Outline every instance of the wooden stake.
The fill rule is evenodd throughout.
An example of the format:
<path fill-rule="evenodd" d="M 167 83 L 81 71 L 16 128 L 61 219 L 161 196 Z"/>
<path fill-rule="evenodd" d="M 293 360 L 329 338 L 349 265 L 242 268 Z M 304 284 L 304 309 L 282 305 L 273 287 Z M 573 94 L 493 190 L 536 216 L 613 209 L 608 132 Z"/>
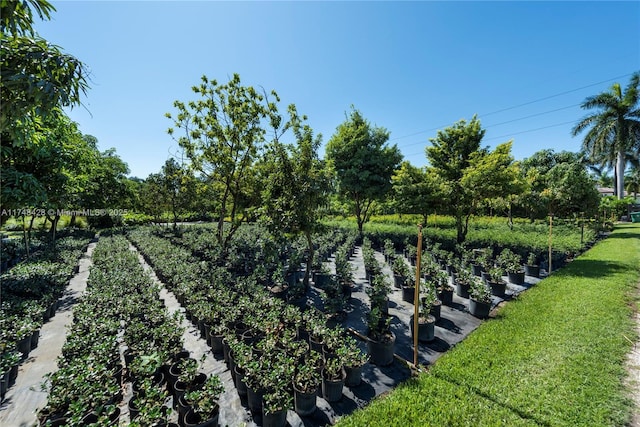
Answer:
<path fill-rule="evenodd" d="M 548 251 L 549 263 L 548 274 L 550 275 L 552 272 L 552 236 L 553 218 L 553 214 L 549 214 L 549 237 L 548 241 L 549 247 Z"/>
<path fill-rule="evenodd" d="M 422 225 L 418 224 L 418 242 L 417 249 L 416 272 L 414 295 L 414 320 L 413 318 L 414 326 L 413 330 L 414 358 L 414 366 L 418 366 L 418 327 L 419 305 L 420 276 L 421 253 L 422 251 Z"/>

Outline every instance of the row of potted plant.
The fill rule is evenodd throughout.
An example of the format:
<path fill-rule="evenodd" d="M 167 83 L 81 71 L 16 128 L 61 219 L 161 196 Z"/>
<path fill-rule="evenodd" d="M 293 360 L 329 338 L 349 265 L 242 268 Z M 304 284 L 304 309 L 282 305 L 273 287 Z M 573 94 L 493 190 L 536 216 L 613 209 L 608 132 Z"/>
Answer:
<path fill-rule="evenodd" d="M 171 409 L 166 405 L 167 392 L 156 378 L 161 371 L 151 361 L 156 360 L 160 365 L 167 366 L 182 348 L 182 330 L 179 325 L 180 318 L 169 315 L 158 295 L 158 288 L 143 270 L 136 255 L 130 250 L 128 241 L 122 236 L 102 237 L 93 254 L 93 264 L 87 285 L 87 291 L 74 309 L 74 320 L 62 350 L 62 356 L 58 362 L 59 369 L 48 376 L 49 395 L 47 405 L 39 414 L 42 423 L 62 423 L 66 425 L 114 425 L 118 423 L 119 413 L 118 406 L 123 397 L 122 392 L 125 383 L 133 382 L 134 396 L 129 400 L 131 425 L 149 425 L 167 423 Z M 123 366 L 121 354 L 124 350 L 125 357 Z"/>
<path fill-rule="evenodd" d="M 254 413 L 263 410 L 265 416 L 283 409 L 287 402 L 284 390 L 292 390 L 292 378 L 288 371 L 294 372 L 298 361 L 302 360 L 300 350 L 307 354 L 315 370 L 321 371 L 323 364 L 310 355 L 311 343 L 324 342 L 337 329 L 328 327 L 325 314 L 313 309 L 302 312 L 296 307 L 272 296 L 251 276 L 234 276 L 226 269 L 202 260 L 183 269 L 180 276 L 169 277 L 164 273 L 167 287 L 175 293 L 193 322 L 201 326 L 214 352 L 225 352 L 238 392 L 244 394 L 244 386 L 248 386 L 247 395 L 252 396 L 258 392 L 258 403 L 250 398 L 250 405 Z M 130 233 L 130 237 L 154 267 L 163 270 L 170 256 L 182 258 L 193 255 L 182 246 L 140 229 Z M 212 282 L 197 280 L 196 265 L 202 266 L 203 261 L 208 267 L 207 277 L 216 278 Z M 352 348 L 341 350 L 345 357 L 341 359 L 341 364 L 347 364 L 346 355 L 350 356 L 362 364 L 362 356 Z M 260 353 L 260 358 L 251 358 L 247 365 L 246 348 L 237 346 L 239 342 L 251 342 L 250 351 Z M 289 378 L 280 386 L 273 373 L 280 369 L 286 370 L 278 378 Z M 159 248 L 173 245 L 173 251 Z"/>
<path fill-rule="evenodd" d="M 53 316 L 58 306 L 58 301 L 77 267 L 78 260 L 86 248 L 89 238 L 85 232 L 75 232 L 59 239 L 54 249 L 50 247 L 48 251 L 37 251 L 27 260 L 18 264 L 13 268 L 0 276 L 0 293 L 2 300 L 0 307 L 0 399 L 3 399 L 8 389 L 16 381 L 19 363 L 27 358 L 31 350 L 38 345 L 41 326 Z"/>

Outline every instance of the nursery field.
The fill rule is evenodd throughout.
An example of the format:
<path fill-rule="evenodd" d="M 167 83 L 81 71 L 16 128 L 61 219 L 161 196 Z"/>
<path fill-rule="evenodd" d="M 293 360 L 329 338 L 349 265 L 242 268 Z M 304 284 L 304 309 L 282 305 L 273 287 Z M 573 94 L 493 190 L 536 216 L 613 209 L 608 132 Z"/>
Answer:
<path fill-rule="evenodd" d="M 481 326 L 462 343 L 440 359 L 428 372 L 400 386 L 392 393 L 342 421 L 342 426 L 383 425 L 457 425 L 480 426 L 512 425 L 583 426 L 622 426 L 629 422 L 633 406 L 623 386 L 624 369 L 623 362 L 636 337 L 631 316 L 640 276 L 640 226 L 628 224 L 618 226 L 613 234 L 564 268 L 500 310 L 496 319 Z"/>
<path fill-rule="evenodd" d="M 313 252 L 304 238 L 277 237 L 258 224 L 241 227 L 224 255 L 215 240 L 215 229 L 209 225 L 187 225 L 176 228 L 148 226 L 102 233 L 90 255 L 92 267 L 79 272 L 74 266 L 87 244 L 89 234 L 62 235 L 55 258 L 45 240 L 34 239 L 34 257 L 3 272 L 3 389 L 0 422 L 71 425 L 150 425 L 156 422 L 189 426 L 209 420 L 224 425 L 321 426 L 342 422 L 353 425 L 387 425 L 392 421 L 430 425 L 437 421 L 452 425 L 580 425 L 588 420 L 596 425 L 614 425 L 627 416 L 625 401 L 611 376 L 621 365 L 610 362 L 628 351 L 626 343 L 609 335 L 600 344 L 594 334 L 616 327 L 632 338 L 624 318 L 606 308 L 621 303 L 615 296 L 630 290 L 628 279 L 637 276 L 637 228 L 619 231 L 547 279 L 545 269 L 528 270 L 519 282 L 510 275 L 539 258 L 532 253 L 530 263 L 517 254 L 530 249 L 500 244 L 447 250 L 439 241 L 426 239 L 421 261 L 418 364 L 431 373 L 412 380 L 415 259 L 410 243 L 393 234 L 366 233 L 362 242 L 350 226 L 328 227 L 313 237 Z M 43 350 L 34 337 L 41 332 L 48 349 L 56 339 L 52 329 L 60 316 L 71 310 L 65 340 L 58 343 L 58 362 L 38 382 L 33 374 L 43 370 Z M 610 399 L 586 410 L 569 410 L 558 402 L 571 399 L 572 405 L 594 404 L 582 375 L 597 370 L 587 383 L 609 386 Z M 84 280 L 82 296 L 73 296 L 63 285 L 71 278 Z M 586 324 L 565 321 L 566 309 Z M 303 282 L 306 263 L 311 267 L 308 285 Z M 598 285 L 605 277 L 610 286 L 604 294 Z M 484 314 L 472 308 L 483 303 L 488 307 Z M 46 283 L 55 283 L 55 294 L 48 294 Z M 572 306 L 577 301 L 591 319 Z M 622 250 L 619 241 L 629 245 L 636 251 Z M 502 290 L 494 290 L 494 279 L 502 283 Z M 18 245 L 14 259 L 23 259 Z M 574 364 L 585 368 L 572 374 Z M 530 399 L 531 392 L 541 397 L 535 402 Z M 403 396 L 395 408 L 395 395 Z M 34 341 L 30 349 L 21 344 Z"/>

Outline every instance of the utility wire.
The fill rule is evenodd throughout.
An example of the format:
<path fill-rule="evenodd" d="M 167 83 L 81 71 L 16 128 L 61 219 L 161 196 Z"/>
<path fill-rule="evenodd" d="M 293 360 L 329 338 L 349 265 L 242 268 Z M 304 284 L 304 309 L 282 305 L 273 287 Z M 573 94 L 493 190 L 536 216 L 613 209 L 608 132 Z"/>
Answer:
<path fill-rule="evenodd" d="M 550 125 L 527 130 L 508 134 L 503 135 L 489 138 L 483 138 L 483 141 L 488 141 L 492 140 L 505 138 L 510 137 L 516 135 L 533 132 L 546 129 L 565 125 L 575 123 L 575 121 L 568 121 L 566 122 L 558 123 Z M 417 152 L 404 155 L 407 157 L 416 156 L 414 155 L 424 154 L 423 152 Z M 410 145 L 416 145 L 420 143 L 424 143 L 424 141 L 413 143 Z"/>
<path fill-rule="evenodd" d="M 632 75 L 634 73 L 628 73 L 623 75 L 611 78 L 591 84 L 584 86 L 548 96 L 509 107 L 484 114 L 478 114 L 479 117 L 485 117 L 507 111 L 529 105 L 578 91 L 615 80 Z M 450 124 L 443 125 L 406 135 L 390 139 L 389 141 L 393 141 L 425 133 L 444 128 Z"/>

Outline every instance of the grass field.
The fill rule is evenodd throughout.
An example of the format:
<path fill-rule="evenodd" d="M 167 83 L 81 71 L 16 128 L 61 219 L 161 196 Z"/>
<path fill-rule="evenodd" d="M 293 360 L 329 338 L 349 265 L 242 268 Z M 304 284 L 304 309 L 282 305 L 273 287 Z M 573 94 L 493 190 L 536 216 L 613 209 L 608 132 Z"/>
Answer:
<path fill-rule="evenodd" d="M 631 315 L 637 304 L 637 290 L 640 277 L 640 224 L 625 224 L 617 227 L 613 234 L 561 270 L 501 309 L 496 319 L 489 321 L 443 357 L 427 372 L 401 386 L 387 396 L 343 419 L 339 426 L 415 426 L 518 426 L 522 425 L 559 426 L 624 426 L 631 417 L 632 405 L 623 386 L 625 357 L 636 338 Z"/>

